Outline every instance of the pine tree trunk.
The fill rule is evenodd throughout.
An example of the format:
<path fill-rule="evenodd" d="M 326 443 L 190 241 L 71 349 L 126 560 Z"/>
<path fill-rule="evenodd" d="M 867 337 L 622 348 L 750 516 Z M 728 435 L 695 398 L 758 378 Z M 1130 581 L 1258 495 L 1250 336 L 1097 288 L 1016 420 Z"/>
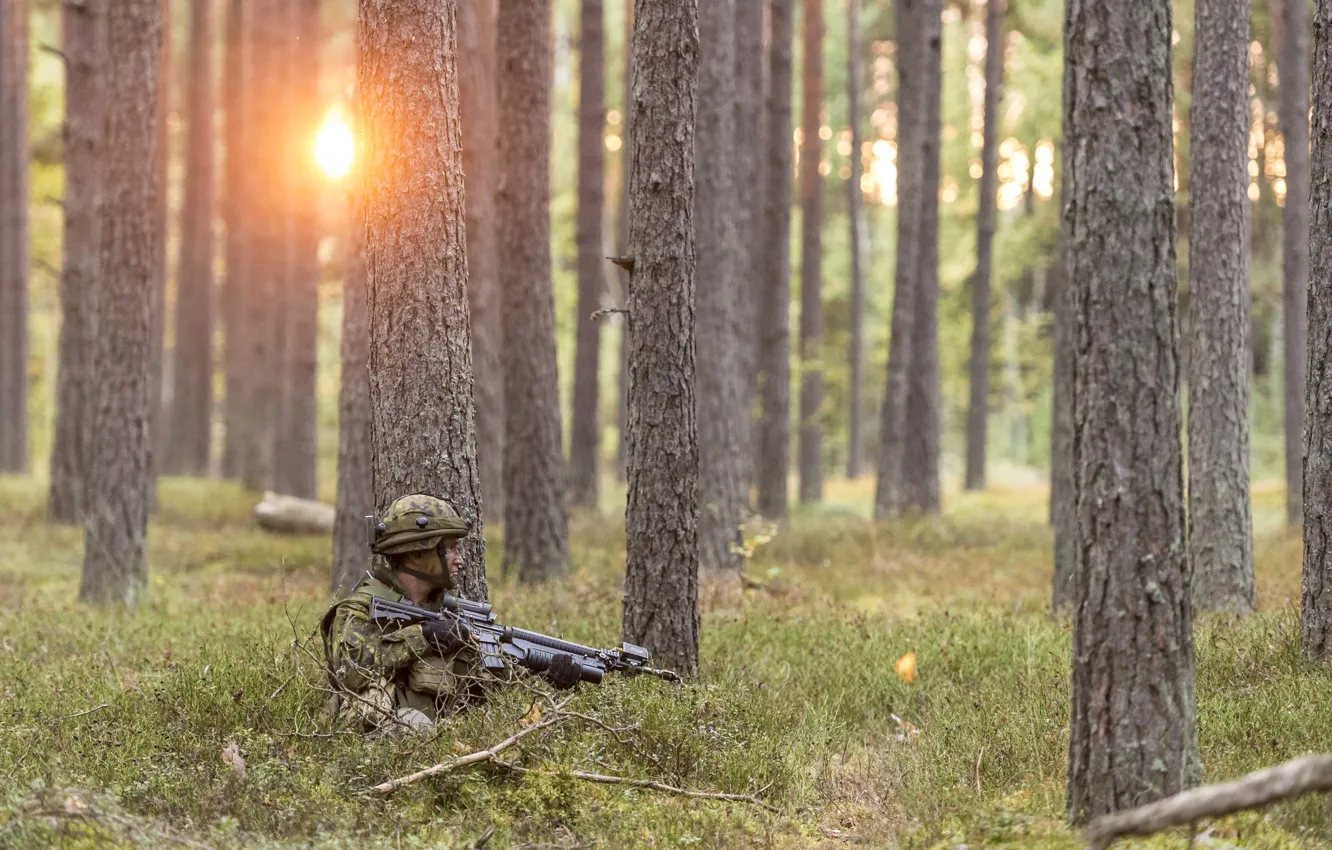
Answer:
<path fill-rule="evenodd" d="M 225 121 L 223 134 L 225 153 L 221 202 L 221 209 L 225 231 L 224 254 L 225 275 L 220 297 L 220 309 L 224 340 L 224 439 L 221 464 L 223 477 L 239 478 L 247 465 L 245 458 L 250 443 L 246 396 L 252 383 L 253 373 L 245 368 L 249 345 L 246 321 L 250 288 L 248 270 L 248 221 L 251 205 L 246 191 L 249 178 L 244 156 L 250 131 L 245 125 L 245 118 L 252 113 L 249 98 L 249 46 L 247 36 L 247 0 L 227 0 L 222 95 Z"/>
<path fill-rule="evenodd" d="M 287 55 L 290 5 L 284 0 L 253 0 L 248 33 L 250 81 L 245 150 L 252 155 L 246 159 L 249 209 L 246 227 L 245 301 L 243 369 L 249 373 L 245 392 L 244 464 L 240 473 L 245 487 L 253 491 L 269 489 L 274 482 L 274 437 L 284 363 L 283 330 L 286 324 L 287 249 L 288 245 L 286 131 L 288 80 Z"/>
<path fill-rule="evenodd" d="M 924 126 L 927 88 L 927 53 L 922 43 L 924 8 L 933 8 L 931 0 L 903 0 L 895 6 L 897 29 L 899 84 L 897 98 L 898 149 L 897 156 L 897 242 L 887 370 L 880 419 L 874 516 L 881 519 L 898 515 L 906 505 L 904 473 L 910 381 L 915 346 L 913 336 L 919 281 L 925 175 Z"/>
<path fill-rule="evenodd" d="M 977 217 L 977 263 L 972 285 L 972 328 L 969 373 L 969 407 L 968 411 L 965 486 L 969 490 L 984 490 L 986 485 L 987 428 L 989 403 L 990 315 L 993 240 L 996 228 L 997 155 L 999 112 L 1002 101 L 1003 59 L 1003 29 L 1006 0 L 986 0 L 986 52 L 983 139 L 981 156 L 982 170 L 979 187 L 979 209 Z"/>
<path fill-rule="evenodd" d="M 455 0 L 411 0 L 393 3 L 361 0 L 359 30 L 359 92 L 363 146 L 368 322 L 368 358 L 374 502 L 377 514 L 402 494 L 423 493 L 446 499 L 463 515 L 478 518 L 463 546 L 462 592 L 468 599 L 483 600 L 488 596 L 477 464 L 463 209 L 462 145 L 457 65 Z"/>
<path fill-rule="evenodd" d="M 316 498 L 317 434 L 318 413 L 316 404 L 318 320 L 320 178 L 310 150 L 320 122 L 319 101 L 320 0 L 298 0 L 291 6 L 293 38 L 287 50 L 290 67 L 287 160 L 288 191 L 286 201 L 289 216 L 288 263 L 284 295 L 287 305 L 284 325 L 277 342 L 285 347 L 281 379 L 280 420 L 275 436 L 274 489 L 280 493 L 308 499 Z"/>
<path fill-rule="evenodd" d="M 181 219 L 181 241 L 175 316 L 175 343 L 173 351 L 171 421 L 162 467 L 167 474 L 204 475 L 208 471 L 212 409 L 213 204 L 214 188 L 213 154 L 214 148 L 212 78 L 212 0 L 191 0 L 186 108 L 185 173 Z"/>
<path fill-rule="evenodd" d="M 599 400 L 600 322 L 592 317 L 601 306 L 607 274 L 603 240 L 605 149 L 603 138 L 605 123 L 605 56 L 604 11 L 602 0 L 582 0 L 579 72 L 578 133 L 578 196 L 577 213 L 578 291 L 569 486 L 570 503 L 579 507 L 595 508 L 598 501 L 598 475 L 600 448 Z"/>
<path fill-rule="evenodd" d="M 628 256 L 629 220 L 629 178 L 632 160 L 632 99 L 634 0 L 625 0 L 624 75 L 623 83 L 624 99 L 621 165 L 622 173 L 619 218 L 619 256 Z M 619 397 L 618 408 L 617 481 L 625 482 L 627 477 L 628 375 L 628 338 L 627 321 L 622 314 L 620 326 L 619 372 L 617 379 Z M 621 292 L 620 309 L 628 309 L 628 273 L 620 270 Z"/>
<path fill-rule="evenodd" d="M 28 179 L 29 157 L 28 124 L 28 65 L 29 13 L 27 0 L 10 0 L 0 12 L 0 473 L 26 473 L 28 469 L 28 294 Z"/>
<path fill-rule="evenodd" d="M 758 392 L 759 330 L 764 243 L 763 236 L 765 203 L 762 191 L 745 192 L 737 198 L 737 226 L 740 249 L 734 332 L 740 352 L 742 390 L 741 451 L 745 454 L 743 484 L 745 495 L 757 478 L 759 420 L 753 415 Z M 735 0 L 734 32 L 736 64 L 735 128 L 749 138 L 760 140 L 766 138 L 764 23 L 766 0 Z M 764 187 L 765 158 L 757 151 L 741 148 L 735 158 L 737 187 Z"/>
<path fill-rule="evenodd" d="M 626 513 L 627 555 L 623 616 L 623 639 L 647 647 L 655 663 L 688 675 L 697 670 L 699 649 L 698 572 L 698 453 L 694 383 L 695 335 L 694 157 L 699 37 L 698 0 L 637 0 L 635 5 L 633 111 L 633 165 L 630 180 L 630 254 L 635 261 L 630 275 L 628 501 Z"/>
<path fill-rule="evenodd" d="M 1309 141 L 1309 3 L 1286 0 L 1280 28 L 1282 32 L 1278 57 L 1280 92 L 1279 113 L 1282 132 L 1287 191 L 1283 217 L 1283 281 L 1285 406 L 1285 448 L 1288 522 L 1293 525 L 1301 524 L 1303 513 L 1302 459 L 1307 364 L 1310 188 Z"/>
<path fill-rule="evenodd" d="M 850 337 L 847 477 L 854 479 L 862 473 L 864 440 L 862 433 L 865 292 L 864 269 L 865 238 L 862 189 L 860 184 L 862 169 L 861 103 L 863 81 L 860 62 L 862 47 L 859 19 L 859 0 L 847 0 L 848 62 L 848 117 L 851 139 L 850 174 L 847 182 L 851 261 L 851 288 L 849 310 Z"/>
<path fill-rule="evenodd" d="M 788 484 L 790 457 L 790 338 L 789 317 L 791 262 L 789 247 L 792 189 L 792 54 L 794 34 L 794 0 L 772 0 L 770 8 L 770 42 L 765 149 L 763 240 L 763 262 L 759 271 L 762 291 L 758 331 L 760 335 L 759 390 L 761 409 L 758 464 L 758 513 L 771 519 L 784 519 L 788 512 Z"/>
<path fill-rule="evenodd" d="M 1067 805 L 1072 824 L 1167 796 L 1195 783 L 1199 776 L 1190 572 L 1186 554 L 1177 366 L 1175 220 L 1172 153 L 1171 8 L 1167 0 L 1133 0 L 1120 4 L 1072 4 L 1066 8 L 1064 57 L 1068 92 L 1066 124 L 1070 180 L 1066 207 L 1075 339 L 1073 408 L 1076 427 L 1073 447 L 1077 519 L 1071 713 Z"/>
<path fill-rule="evenodd" d="M 144 554 L 152 477 L 151 421 L 153 404 L 151 375 L 154 292 L 160 267 L 158 204 L 158 75 L 163 35 L 160 0 L 117 0 L 115 14 L 108 15 L 106 66 L 101 76 L 105 121 L 104 147 L 98 161 L 103 193 L 101 240 L 101 293 L 97 300 L 95 376 L 95 409 L 80 599 L 85 602 L 114 603 L 136 608 L 146 589 L 147 572 Z"/>
<path fill-rule="evenodd" d="M 801 372 L 799 450 L 799 497 L 802 502 L 817 502 L 822 500 L 822 441 L 821 410 L 823 399 L 821 270 L 822 178 L 820 171 L 823 143 L 821 138 L 823 21 L 822 0 L 803 0 L 803 22 L 802 140 L 800 148 L 801 211 L 802 223 L 801 287 L 798 354 Z"/>
<path fill-rule="evenodd" d="M 525 117 L 500 134 L 500 158 L 506 165 L 499 192 L 498 207 L 506 258 L 500 269 L 505 340 L 523 340 L 523 344 L 504 346 L 506 435 L 504 464 L 506 500 L 504 574 L 515 571 L 522 582 L 537 582 L 565 574 L 568 560 L 565 465 L 563 456 L 556 362 L 553 294 L 550 253 L 549 166 L 551 123 L 550 0 L 500 0 L 498 25 L 500 114 Z"/>
<path fill-rule="evenodd" d="M 1077 554 L 1075 545 L 1077 517 L 1073 462 L 1073 367 L 1074 345 L 1072 286 L 1068 273 L 1072 259 L 1068 254 L 1070 243 L 1067 220 L 1061 216 L 1058 252 L 1059 263 L 1054 288 L 1051 437 L 1050 517 L 1054 540 L 1052 594 L 1052 611 L 1070 612 L 1075 602 L 1074 576 L 1076 571 Z M 1071 175 L 1064 152 L 1067 148 L 1061 144 L 1060 208 L 1064 209 L 1064 199 L 1072 196 Z M 1067 125 L 1069 87 L 1066 79 L 1064 89 L 1065 121 Z"/>
<path fill-rule="evenodd" d="M 157 480 L 164 456 L 162 448 L 171 440 L 165 429 L 168 423 L 165 406 L 169 388 L 164 371 L 165 362 L 166 292 L 170 274 L 168 248 L 171 142 L 170 122 L 173 67 L 172 0 L 160 0 L 162 37 L 160 43 L 161 54 L 158 66 L 158 100 L 156 108 L 156 126 L 157 138 L 155 150 L 158 190 L 154 215 L 157 232 L 154 243 L 156 251 L 150 338 L 149 436 L 152 446 L 148 505 L 150 513 L 156 512 L 157 503 Z"/>
<path fill-rule="evenodd" d="M 350 591 L 368 568 L 370 561 L 364 517 L 371 513 L 374 505 L 371 429 L 371 411 L 367 355 L 368 346 L 366 272 L 364 257 L 364 214 L 359 202 L 353 199 L 352 224 L 348 231 L 343 286 L 343 314 L 340 358 L 341 370 L 336 506 L 333 536 L 333 557 L 330 589 L 336 595 Z"/>
<path fill-rule="evenodd" d="M 468 287 L 471 320 L 478 463 L 480 475 L 483 516 L 496 522 L 504 516 L 503 462 L 504 440 L 504 387 L 498 258 L 496 242 L 496 147 L 498 140 L 496 69 L 496 0 L 482 0 L 458 4 L 459 82 L 463 120 L 463 165 L 465 174 Z"/>
<path fill-rule="evenodd" d="M 1325 663 L 1332 655 L 1332 547 L 1328 546 L 1332 527 L 1332 423 L 1332 243 L 1327 234 L 1332 221 L 1332 99 L 1332 10 L 1325 0 L 1319 0 L 1314 18 L 1313 138 L 1312 164 L 1315 177 L 1311 201 L 1312 227 L 1309 232 L 1309 246 L 1311 255 L 1308 309 L 1309 345 L 1307 399 L 1309 413 L 1304 447 L 1303 562 L 1302 621 L 1301 645 L 1305 657 Z M 1286 205 L 1288 226 L 1293 197 L 1288 193 Z M 1281 75 L 1283 87 L 1288 77 Z"/>
<path fill-rule="evenodd" d="M 1193 598 L 1196 609 L 1250 612 L 1255 606 L 1249 471 L 1249 263 L 1248 134 L 1249 130 L 1248 71 L 1249 15 L 1244 0 L 1198 0 L 1195 5 L 1195 31 L 1191 113 L 1189 234 L 1190 326 L 1188 445 L 1188 525 L 1189 561 L 1194 565 Z"/>
<path fill-rule="evenodd" d="M 740 206 L 737 198 L 735 102 L 734 0 L 707 0 L 699 9 L 700 44 L 695 145 L 696 301 L 696 389 L 699 468 L 699 561 L 706 570 L 740 569 L 744 563 L 738 554 L 745 503 L 745 462 L 742 354 L 737 334 L 742 252 L 736 225 Z"/>
<path fill-rule="evenodd" d="M 61 317 L 58 360 L 54 441 L 51 457 L 48 514 L 50 521 L 72 525 L 83 522 L 92 435 L 95 309 L 100 273 L 100 176 L 99 165 L 104 121 L 102 76 L 106 47 L 106 5 L 104 0 L 87 0 L 83 4 L 62 6 L 66 76 L 65 93 L 64 196 L 62 202 L 64 227 L 60 289 Z"/>
<path fill-rule="evenodd" d="M 920 197 L 920 239 L 917 258 L 915 309 L 911 338 L 913 349 L 907 401 L 906 430 L 902 468 L 904 502 L 906 507 L 924 513 L 938 513 L 940 509 L 939 458 L 940 420 L 940 385 L 938 343 L 938 248 L 941 106 L 941 3 L 937 0 L 927 0 L 920 8 L 920 45 L 925 57 L 924 80 L 926 84 L 923 113 L 926 119 L 920 129 L 922 136 L 920 148 L 923 158 L 923 184 Z"/>

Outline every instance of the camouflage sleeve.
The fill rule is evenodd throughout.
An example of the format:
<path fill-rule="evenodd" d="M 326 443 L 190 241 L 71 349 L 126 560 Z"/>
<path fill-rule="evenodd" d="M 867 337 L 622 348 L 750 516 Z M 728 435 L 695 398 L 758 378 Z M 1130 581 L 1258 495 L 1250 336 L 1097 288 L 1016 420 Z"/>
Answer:
<path fill-rule="evenodd" d="M 331 671 L 338 684 L 347 689 L 356 692 L 363 690 L 373 681 L 383 678 L 392 678 L 414 660 L 429 653 L 420 625 L 413 625 L 385 633 L 362 612 L 351 606 L 345 605 L 337 612 L 332 631 L 332 646 Z"/>

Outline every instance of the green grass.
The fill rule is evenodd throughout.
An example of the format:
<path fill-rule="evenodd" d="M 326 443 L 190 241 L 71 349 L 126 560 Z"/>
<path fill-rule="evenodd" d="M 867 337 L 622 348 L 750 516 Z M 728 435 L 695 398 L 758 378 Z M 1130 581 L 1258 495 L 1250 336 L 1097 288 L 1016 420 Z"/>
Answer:
<path fill-rule="evenodd" d="M 615 679 L 578 690 L 570 706 L 624 732 L 574 720 L 528 737 L 503 757 L 543 773 L 518 774 L 483 765 L 434 778 L 381 798 L 371 785 L 508 738 L 539 695 L 517 687 L 425 739 L 369 741 L 338 731 L 323 715 L 316 644 L 306 643 L 324 606 L 329 550 L 326 540 L 267 536 L 247 520 L 253 497 L 226 483 L 165 479 L 150 539 L 151 601 L 135 616 L 76 605 L 82 534 L 45 523 L 43 485 L 31 479 L 0 479 L 0 847 L 169 847 L 188 840 L 214 847 L 466 847 L 491 834 L 485 846 L 850 847 L 827 832 L 853 833 L 880 847 L 1079 847 L 1062 822 L 1068 700 L 1069 625 L 1048 617 L 1050 543 L 1043 490 L 1020 484 L 979 495 L 948 494 L 946 516 L 877 526 L 866 519 L 871 482 L 831 482 L 827 507 L 806 511 L 757 551 L 748 571 L 764 588 L 705 582 L 701 675 L 682 689 L 649 679 Z M 1222 779 L 1312 750 L 1332 751 L 1331 673 L 1305 666 L 1298 656 L 1299 538 L 1282 527 L 1280 490 L 1264 485 L 1255 489 L 1260 614 L 1244 621 L 1205 618 L 1198 625 L 1200 739 L 1208 780 Z M 540 589 L 506 585 L 492 575 L 492 599 L 503 620 L 593 643 L 614 643 L 618 636 L 624 529 L 610 511 L 572 518 L 573 576 Z M 1212 834 L 1247 847 L 1306 847 L 1332 840 L 1332 816 L 1319 798 L 1214 823 Z M 577 769 L 659 781 L 690 789 L 759 794 L 777 813 L 741 803 L 710 802 L 545 774 Z M 915 681 L 902 681 L 893 665 L 907 651 L 918 655 Z M 220 755 L 233 742 L 247 762 L 243 779 Z M 1183 847 L 1183 831 L 1138 846 Z M 894 715 L 920 732 L 903 736 Z"/>

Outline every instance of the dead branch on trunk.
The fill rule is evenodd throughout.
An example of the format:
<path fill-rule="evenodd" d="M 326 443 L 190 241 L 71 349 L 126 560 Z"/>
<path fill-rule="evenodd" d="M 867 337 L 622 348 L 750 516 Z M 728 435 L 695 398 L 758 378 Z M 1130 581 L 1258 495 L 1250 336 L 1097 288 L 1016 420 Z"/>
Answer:
<path fill-rule="evenodd" d="M 1084 835 L 1090 850 L 1104 850 L 1119 837 L 1150 835 L 1172 827 L 1187 825 L 1203 819 L 1214 818 L 1317 792 L 1332 790 L 1332 756 L 1319 755 L 1302 757 L 1252 773 L 1233 781 L 1196 788 L 1138 808 L 1099 817 L 1088 826 Z"/>

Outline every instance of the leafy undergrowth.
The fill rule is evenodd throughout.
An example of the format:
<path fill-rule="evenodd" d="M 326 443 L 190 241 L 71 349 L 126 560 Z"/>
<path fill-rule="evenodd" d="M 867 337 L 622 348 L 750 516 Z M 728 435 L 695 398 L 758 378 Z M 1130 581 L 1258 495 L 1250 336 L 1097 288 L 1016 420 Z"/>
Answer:
<path fill-rule="evenodd" d="M 802 514 L 769 541 L 761 528 L 748 574 L 758 587 L 708 581 L 703 588 L 703 665 L 698 681 L 680 689 L 651 679 L 616 679 L 578 690 L 564 711 L 587 714 L 530 734 L 500 758 L 528 772 L 486 763 L 437 776 L 383 796 L 371 790 L 377 783 L 498 743 L 533 722 L 535 703 L 551 718 L 547 692 L 514 687 L 430 737 L 368 741 L 337 728 L 321 713 L 324 696 L 312 632 L 326 602 L 327 541 L 264 535 L 246 519 L 253 498 L 226 484 L 164 479 L 150 543 L 151 600 L 136 616 L 76 605 L 82 534 L 46 524 L 38 482 L 0 479 L 0 847 L 505 847 L 841 847 L 856 837 L 875 847 L 1079 847 L 1062 821 L 1068 699 L 1069 625 L 1048 616 L 1050 544 L 1043 491 L 1021 487 L 949 498 L 946 517 L 873 526 L 864 516 L 872 483 L 833 483 L 829 509 Z M 1332 674 L 1307 667 L 1298 657 L 1299 539 L 1280 524 L 1281 492 L 1261 487 L 1256 493 L 1261 614 L 1247 620 L 1203 619 L 1198 625 L 1200 737 L 1208 779 L 1226 778 L 1312 750 L 1332 752 Z M 615 643 L 618 631 L 624 532 L 604 515 L 573 517 L 574 575 L 545 587 L 519 588 L 492 577 L 492 600 L 505 621 L 591 643 Z M 1323 800 L 1313 799 L 1211 824 L 1204 846 L 1305 847 L 1332 840 L 1332 819 Z M 597 784 L 568 776 L 574 770 L 661 782 L 683 789 L 753 795 L 770 806 L 686 798 L 657 790 Z M 1182 831 L 1137 846 L 1182 847 Z M 900 676 L 894 666 L 914 652 L 914 675 Z"/>

